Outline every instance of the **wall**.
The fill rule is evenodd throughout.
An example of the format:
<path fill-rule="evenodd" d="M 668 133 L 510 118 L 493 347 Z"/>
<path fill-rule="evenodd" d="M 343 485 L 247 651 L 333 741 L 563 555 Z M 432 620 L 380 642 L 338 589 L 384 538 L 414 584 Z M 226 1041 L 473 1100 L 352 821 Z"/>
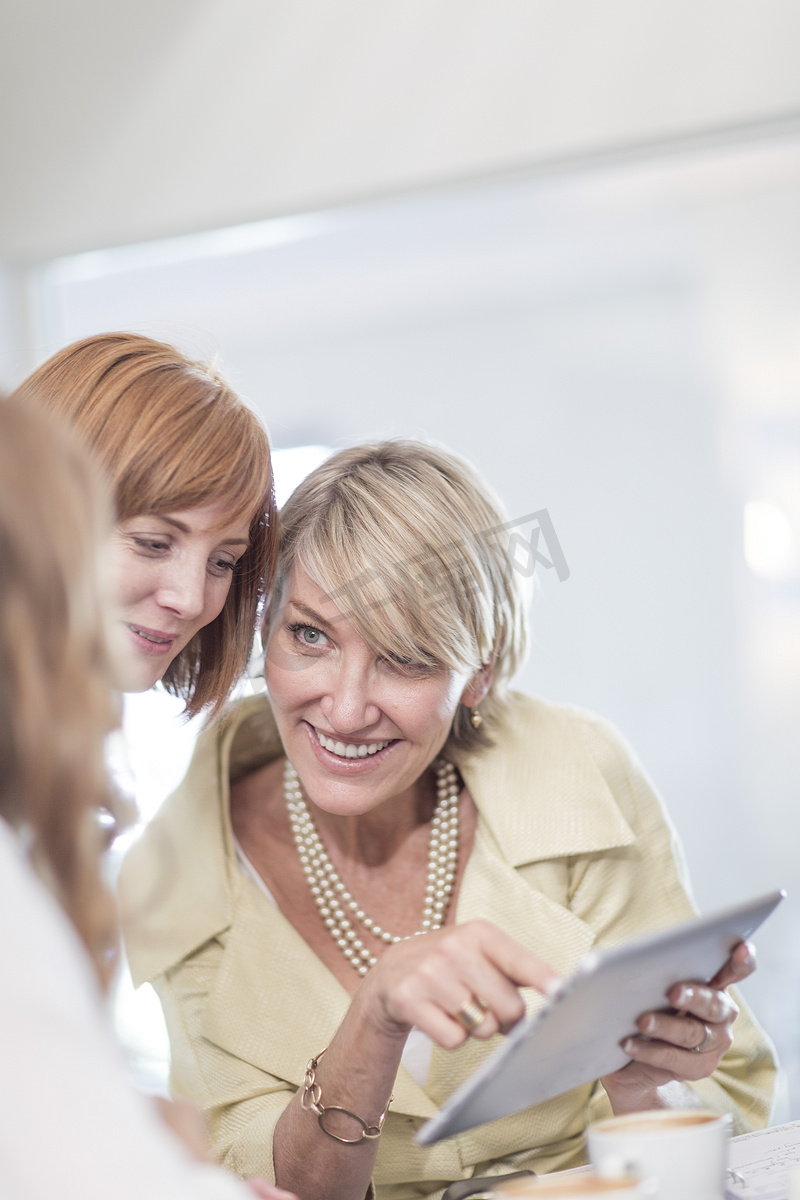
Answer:
<path fill-rule="evenodd" d="M 330 206 L 585 156 L 778 120 L 799 119 L 800 77 L 797 68 L 800 10 L 795 0 L 496 0 L 157 0 L 70 0 L 6 0 L 0 8 L 0 157 L 0 255 L 24 264 L 76 252 Z"/>

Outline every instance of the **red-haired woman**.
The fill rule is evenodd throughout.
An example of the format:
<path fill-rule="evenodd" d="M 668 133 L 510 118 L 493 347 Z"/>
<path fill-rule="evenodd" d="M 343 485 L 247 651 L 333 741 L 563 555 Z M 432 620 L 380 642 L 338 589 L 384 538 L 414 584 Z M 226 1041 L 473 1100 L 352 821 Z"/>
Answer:
<path fill-rule="evenodd" d="M 168 691 L 185 699 L 187 713 L 218 712 L 247 662 L 260 603 L 270 582 L 277 543 L 268 436 L 257 416 L 208 365 L 191 361 L 174 347 L 137 334 L 109 333 L 93 336 L 58 351 L 26 380 L 15 396 L 57 415 L 74 429 L 104 472 L 111 486 L 115 510 L 114 561 L 119 604 L 114 627 L 125 653 L 122 691 L 144 691 L 161 679 Z"/>

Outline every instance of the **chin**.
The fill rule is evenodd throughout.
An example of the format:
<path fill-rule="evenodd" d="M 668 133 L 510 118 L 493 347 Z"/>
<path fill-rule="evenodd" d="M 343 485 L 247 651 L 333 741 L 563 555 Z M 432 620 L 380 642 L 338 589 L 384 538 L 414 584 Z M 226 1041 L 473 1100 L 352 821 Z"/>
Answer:
<path fill-rule="evenodd" d="M 112 674 L 113 686 L 121 693 L 143 693 L 153 688 L 163 675 L 163 671 L 156 671 L 152 663 L 148 664 L 137 663 L 129 654 L 112 642 Z"/>
<path fill-rule="evenodd" d="M 114 678 L 118 690 L 124 693 L 142 693 L 150 690 L 158 683 L 168 668 L 169 663 L 162 663 L 156 664 L 151 661 L 138 661 L 128 653 L 118 653 L 114 653 Z"/>
<path fill-rule="evenodd" d="M 121 692 L 131 694 L 148 692 L 159 682 L 161 675 L 145 674 L 141 672 L 132 672 L 128 669 L 117 676 L 117 687 Z"/>

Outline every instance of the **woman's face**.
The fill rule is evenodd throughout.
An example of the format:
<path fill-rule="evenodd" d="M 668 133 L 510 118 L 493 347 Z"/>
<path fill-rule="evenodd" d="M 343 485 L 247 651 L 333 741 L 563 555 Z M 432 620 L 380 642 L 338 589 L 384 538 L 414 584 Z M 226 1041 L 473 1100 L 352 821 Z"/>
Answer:
<path fill-rule="evenodd" d="M 149 689 L 162 677 L 173 660 L 199 630 L 216 618 L 225 603 L 236 564 L 247 549 L 249 538 L 248 524 L 231 522 L 225 505 L 218 503 L 177 512 L 138 515 L 119 522 L 113 536 L 113 567 L 117 601 L 114 629 L 119 632 L 123 691 L 137 692 Z"/>
<path fill-rule="evenodd" d="M 383 658 L 371 649 L 329 597 L 300 567 L 289 578 L 268 640 L 265 665 L 269 695 L 284 749 L 299 775 L 308 798 L 321 809 L 337 815 L 359 815 L 410 791 L 440 752 L 448 736 L 459 703 L 476 704 L 476 693 L 467 676 L 445 667 L 433 668 Z"/>

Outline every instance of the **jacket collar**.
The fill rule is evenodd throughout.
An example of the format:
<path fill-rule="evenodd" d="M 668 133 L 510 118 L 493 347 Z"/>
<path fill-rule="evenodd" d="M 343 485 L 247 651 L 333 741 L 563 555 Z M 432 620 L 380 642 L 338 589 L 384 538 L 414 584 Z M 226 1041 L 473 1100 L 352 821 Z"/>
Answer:
<path fill-rule="evenodd" d="M 484 820 L 491 829 L 504 856 L 513 867 L 538 860 L 598 852 L 631 844 L 636 841 L 590 748 L 580 711 L 568 706 L 554 705 L 512 692 L 502 726 L 493 736 L 493 747 L 477 754 L 458 754 L 453 756 Z"/>

